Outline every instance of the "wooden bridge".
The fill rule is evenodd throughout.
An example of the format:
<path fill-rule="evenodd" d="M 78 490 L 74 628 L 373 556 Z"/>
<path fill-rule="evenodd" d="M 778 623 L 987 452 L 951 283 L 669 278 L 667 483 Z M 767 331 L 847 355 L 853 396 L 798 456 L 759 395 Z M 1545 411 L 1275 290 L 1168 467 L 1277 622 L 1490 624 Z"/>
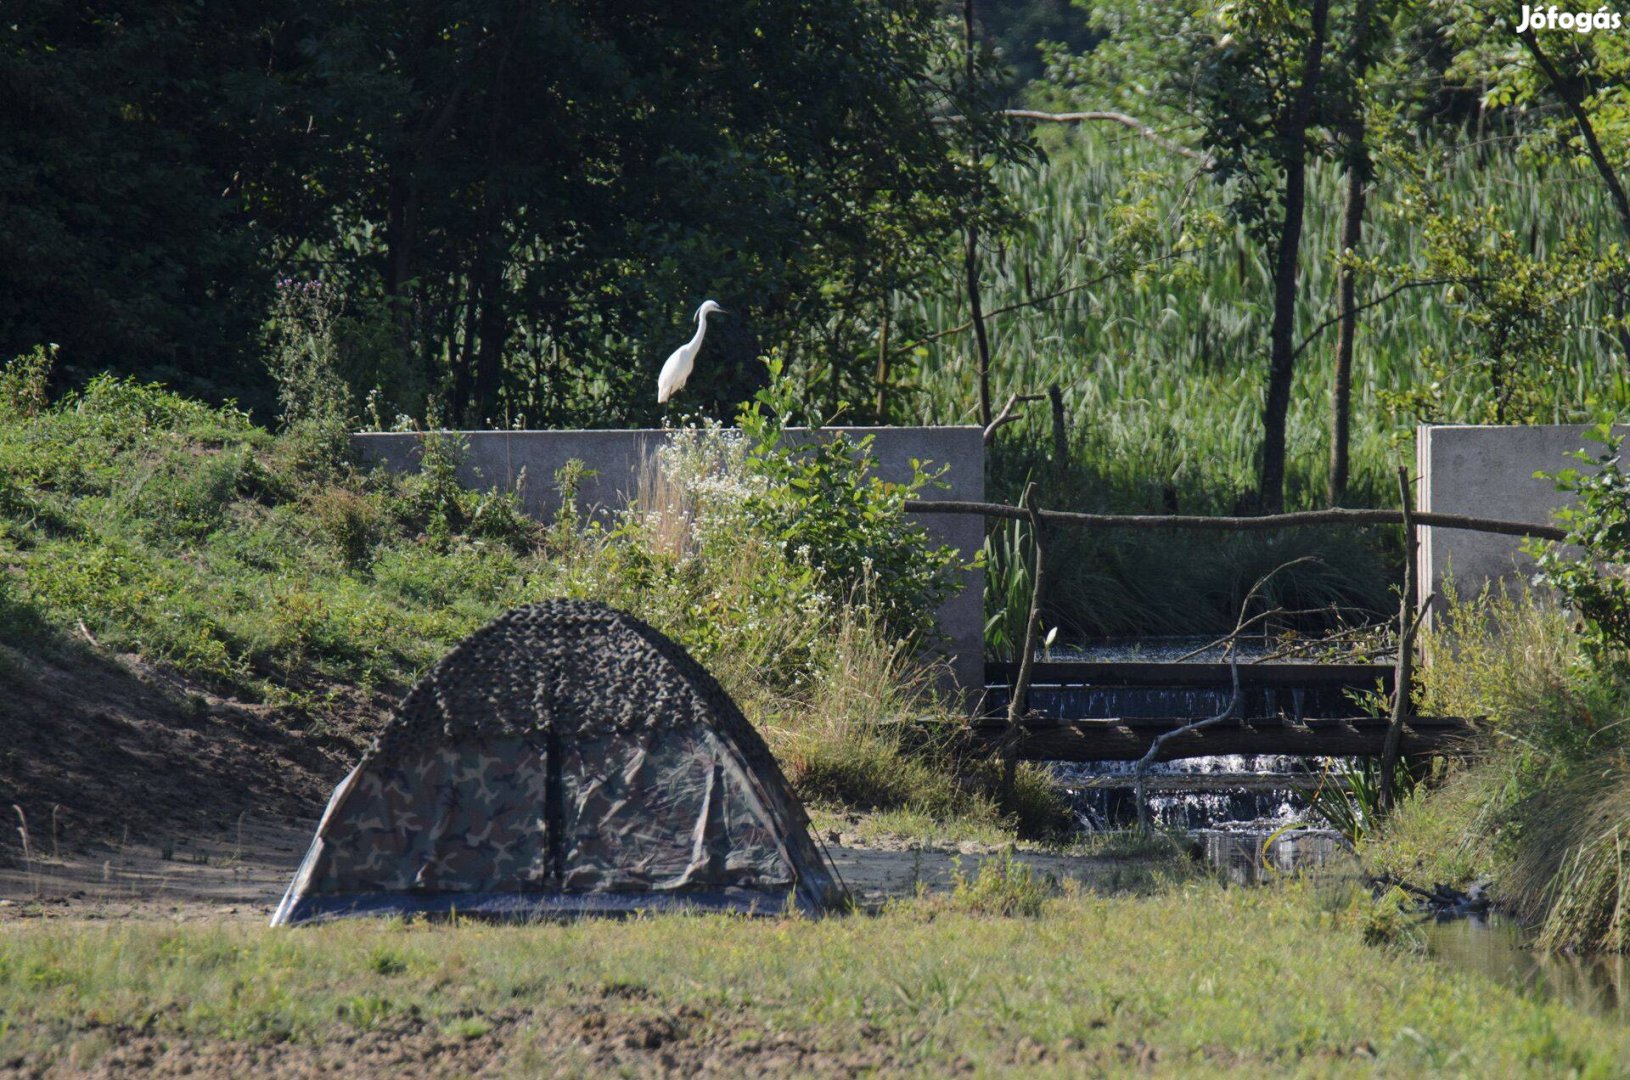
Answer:
<path fill-rule="evenodd" d="M 1014 760 L 1140 760 L 1153 753 L 1155 760 L 1222 754 L 1277 754 L 1315 756 L 1380 756 L 1382 799 L 1387 802 L 1399 755 L 1450 751 L 1469 742 L 1475 726 L 1461 719 L 1416 716 L 1411 693 L 1415 635 L 1430 597 L 1423 601 L 1415 577 L 1421 526 L 1562 541 L 1568 534 L 1556 526 L 1417 511 L 1407 469 L 1398 468 L 1399 510 L 1342 508 L 1252 517 L 1209 517 L 1186 515 L 1115 515 L 1042 510 L 1036 501 L 1036 483 L 1027 484 L 1021 506 L 965 501 L 912 500 L 907 507 L 915 513 L 964 514 L 1029 523 L 1032 551 L 1030 604 L 1020 654 L 1026 662 L 987 671 L 986 686 L 1011 686 L 1004 724 L 991 713 L 989 690 L 975 736 L 1004 758 L 1004 783 L 1011 783 Z M 1046 587 L 1047 537 L 1050 527 L 1248 531 L 1314 526 L 1392 526 L 1403 526 L 1405 554 L 1388 718 L 1369 716 L 1355 706 L 1349 715 L 1310 716 L 1282 709 L 1253 710 L 1242 700 L 1227 719 L 1210 722 L 1207 716 L 1106 716 L 1083 719 L 1038 717 L 1030 692 L 1054 679 L 1057 685 L 1118 685 L 1234 687 L 1231 667 L 1220 665 L 1083 664 L 1036 661 L 1041 603 Z M 1274 682 L 1279 688 L 1342 687 L 1367 690 L 1390 684 L 1386 668 L 1348 665 L 1241 664 L 1241 695 L 1250 682 L 1259 690 Z M 1182 731 L 1206 719 L 1201 729 Z"/>
<path fill-rule="evenodd" d="M 1156 759 L 1165 760 L 1205 755 L 1260 754 L 1319 756 L 1378 756 L 1383 753 L 1390 717 L 1367 715 L 1347 700 L 1348 691 L 1392 692 L 1395 665 L 1288 662 L 1239 665 L 1240 717 L 1167 739 Z M 1063 691 L 1088 689 L 1209 690 L 1232 694 L 1233 679 L 1229 664 L 1132 661 L 1035 661 L 1032 666 L 1017 755 L 1022 759 L 1065 761 L 1136 760 L 1144 756 L 1155 738 L 1190 724 L 1204 716 L 1127 715 L 1069 719 L 1048 717 L 1037 701 Z M 1475 726 L 1459 718 L 1412 716 L 1404 726 L 1399 750 L 1404 754 L 1451 753 L 1468 742 Z M 987 663 L 988 707 L 996 713 L 976 726 L 977 738 L 994 748 L 1002 741 L 1007 724 L 1007 695 L 1019 676 L 1018 664 Z"/>

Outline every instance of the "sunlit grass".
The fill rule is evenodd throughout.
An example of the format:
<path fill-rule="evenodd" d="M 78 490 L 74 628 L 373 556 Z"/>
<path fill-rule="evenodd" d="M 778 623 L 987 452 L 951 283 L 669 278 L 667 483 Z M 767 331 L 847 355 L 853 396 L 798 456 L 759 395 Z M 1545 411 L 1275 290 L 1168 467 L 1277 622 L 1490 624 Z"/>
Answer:
<path fill-rule="evenodd" d="M 107 1025 L 189 1040 L 308 1043 L 350 1038 L 371 1029 L 465 1029 L 506 1041 L 506 1055 L 536 1053 L 552 1027 L 546 1018 L 591 1004 L 609 1011 L 608 1040 L 638 1017 L 680 1017 L 678 1040 L 707 1041 L 773 1031 L 819 1054 L 873 1049 L 887 1071 L 1004 1070 L 1209 1072 L 1414 1075 L 1435 1069 L 1468 1075 L 1570 1072 L 1613 1076 L 1630 1051 L 1630 1031 L 1530 1000 L 1399 951 L 1364 947 L 1352 914 L 1297 889 L 1239 890 L 1198 882 L 1138 898 L 1029 886 L 1006 890 L 970 883 L 963 898 L 902 903 L 881 916 L 824 920 L 663 917 L 527 927 L 421 926 L 366 922 L 295 931 L 242 927 L 38 925 L 11 929 L 0 942 L 0 1062 L 90 1066 Z M 1024 899 L 1021 918 L 987 914 L 1008 891 Z M 489 1036 L 480 1027 L 517 1012 L 533 1020 Z"/>

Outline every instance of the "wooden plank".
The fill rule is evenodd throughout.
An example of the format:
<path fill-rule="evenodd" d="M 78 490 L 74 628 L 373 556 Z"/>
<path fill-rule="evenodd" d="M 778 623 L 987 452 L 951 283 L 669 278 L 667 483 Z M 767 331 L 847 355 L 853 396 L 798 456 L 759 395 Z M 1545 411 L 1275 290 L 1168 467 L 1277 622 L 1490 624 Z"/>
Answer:
<path fill-rule="evenodd" d="M 1031 685 L 1141 686 L 1146 687 L 1231 687 L 1232 679 L 1229 664 L 1212 662 L 1182 663 L 1147 661 L 1035 661 L 1032 666 Z M 1370 689 L 1379 681 L 1390 686 L 1393 664 L 1344 664 L 1291 662 L 1239 666 L 1241 688 L 1295 688 L 1350 687 Z M 1016 677 L 1018 664 L 1006 662 L 986 663 L 986 684 L 1008 686 Z"/>
<path fill-rule="evenodd" d="M 1298 723 L 1229 722 L 1174 738 L 1164 745 L 1159 761 L 1210 755 L 1245 754 L 1275 754 L 1309 756 L 1373 756 L 1381 754 L 1387 730 L 1387 719 L 1363 717 Z M 1118 723 L 1069 721 L 1027 724 L 1019 753 L 1024 760 L 1056 761 L 1137 760 L 1143 756 L 1160 727 L 1150 727 L 1146 721 L 1132 720 Z M 1440 717 L 1415 719 L 1404 730 L 1402 748 L 1404 754 L 1453 753 L 1466 748 L 1476 730 L 1465 720 Z M 974 742 L 987 748 L 995 746 L 1000 730 L 982 724 L 974 728 Z M 1189 721 L 1164 721 L 1165 730 Z"/>

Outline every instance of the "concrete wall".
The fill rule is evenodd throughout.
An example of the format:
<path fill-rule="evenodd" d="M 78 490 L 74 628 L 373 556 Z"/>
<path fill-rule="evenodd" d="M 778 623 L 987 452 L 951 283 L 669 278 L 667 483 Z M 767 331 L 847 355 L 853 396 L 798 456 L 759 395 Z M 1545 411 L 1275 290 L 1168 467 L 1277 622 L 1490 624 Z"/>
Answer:
<path fill-rule="evenodd" d="M 1534 478 L 1535 471 L 1554 472 L 1565 467 L 1589 468 L 1566 455 L 1582 448 L 1593 454 L 1601 447 L 1586 440 L 1586 425 L 1502 426 L 1419 426 L 1416 438 L 1418 482 L 1416 501 L 1420 510 L 1544 524 L 1552 523 L 1551 512 L 1573 500 L 1557 492 L 1551 481 Z M 1441 597 L 1433 608 L 1441 611 L 1446 579 L 1452 577 L 1454 589 L 1462 597 L 1474 596 L 1489 582 L 1523 583 L 1531 577 L 1535 564 L 1521 552 L 1522 539 L 1443 528 L 1422 528 L 1418 571 L 1422 596 L 1429 590 Z"/>
<path fill-rule="evenodd" d="M 661 430 L 576 431 L 475 431 L 458 433 L 468 446 L 459 470 L 460 481 L 472 487 L 513 490 L 523 473 L 522 503 L 531 515 L 546 521 L 560 504 L 554 476 L 569 460 L 578 459 L 598 474 L 583 480 L 578 498 L 584 509 L 618 510 L 636 494 L 643 465 L 669 438 Z M 928 427 L 920 428 L 836 428 L 856 437 L 871 434 L 880 477 L 900 483 L 911 478 L 911 459 L 948 467 L 946 489 L 936 489 L 926 497 L 962 500 L 984 499 L 984 446 L 980 427 Z M 957 686 L 977 692 L 983 687 L 983 571 L 970 568 L 959 572 L 963 587 L 940 608 L 940 628 L 947 638 Z M 420 436 L 410 433 L 362 433 L 353 436 L 353 444 L 363 459 L 400 472 L 418 468 Z M 971 562 L 983 543 L 983 520 L 973 515 L 923 515 L 924 524 L 939 542 L 953 546 L 964 561 Z"/>

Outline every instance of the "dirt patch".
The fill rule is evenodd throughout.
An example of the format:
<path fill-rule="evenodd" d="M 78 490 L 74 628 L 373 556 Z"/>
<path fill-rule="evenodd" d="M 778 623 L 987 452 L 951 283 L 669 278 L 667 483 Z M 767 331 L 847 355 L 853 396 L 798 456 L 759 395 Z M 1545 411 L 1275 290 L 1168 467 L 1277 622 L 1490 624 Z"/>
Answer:
<path fill-rule="evenodd" d="M 132 657 L 110 656 L 85 647 L 58 645 L 44 659 L 5 649 L 5 692 L 0 695 L 0 811 L 9 820 L 0 833 L 0 868 L 23 869 L 42 860 L 63 864 L 91 856 L 98 868 L 145 844 L 170 853 L 170 861 L 183 862 L 203 845 L 243 847 L 246 826 L 302 825 L 312 819 L 387 714 L 388 700 L 332 696 L 319 715 L 226 699 Z M 26 820 L 28 850 L 25 854 L 21 828 Z"/>
<path fill-rule="evenodd" d="M 0 1072 L 22 1077 L 234 1077 L 247 1075 L 385 1077 L 538 1075 L 737 1076 L 744 1075 L 845 1077 L 897 1071 L 891 1050 L 883 1045 L 881 1030 L 862 1031 L 860 1046 L 834 1052 L 785 1035 L 763 1033 L 744 1010 L 713 1017 L 688 1006 L 671 1009 L 645 999 L 627 1001 L 605 992 L 564 1007 L 523 1009 L 437 1021 L 411 1017 L 363 1032 L 340 1033 L 323 1041 L 255 1043 L 170 1036 L 119 1026 L 93 1027 L 61 1060 L 0 1062 Z"/>

